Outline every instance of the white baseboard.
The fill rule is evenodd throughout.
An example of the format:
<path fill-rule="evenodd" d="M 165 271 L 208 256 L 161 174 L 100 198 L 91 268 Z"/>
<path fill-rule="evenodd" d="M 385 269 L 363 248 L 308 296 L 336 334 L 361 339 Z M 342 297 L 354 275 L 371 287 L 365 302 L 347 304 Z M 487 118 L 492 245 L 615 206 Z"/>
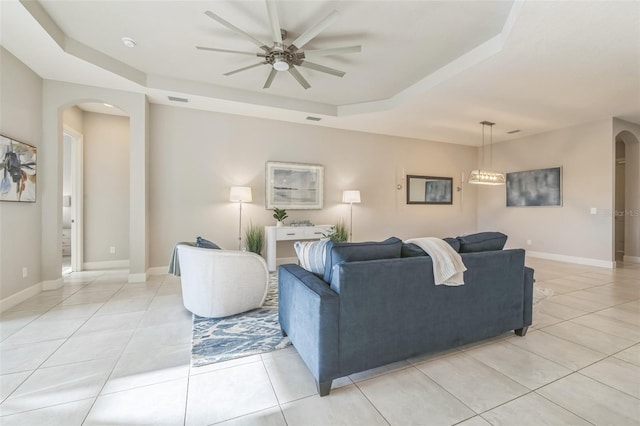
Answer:
<path fill-rule="evenodd" d="M 42 292 L 42 283 L 37 283 L 18 292 L 1 300 L 0 301 L 0 312 L 5 311 L 23 302 L 29 298 L 34 296 Z"/>
<path fill-rule="evenodd" d="M 168 271 L 169 267 L 167 266 L 163 266 L 159 267 L 153 267 L 148 269 L 147 271 L 147 275 L 163 275 L 168 274 Z"/>
<path fill-rule="evenodd" d="M 135 274 L 129 274 L 128 278 L 128 282 L 131 283 L 135 283 L 146 282 L 147 278 L 147 273 L 137 273 Z"/>
<path fill-rule="evenodd" d="M 589 258 L 586 258 L 549 253 L 532 251 L 526 251 L 526 254 L 531 257 L 570 263 L 613 269 L 615 265 L 615 262 Z"/>
<path fill-rule="evenodd" d="M 51 290 L 55 290 L 62 287 L 64 284 L 62 277 L 61 277 L 54 280 L 47 280 L 42 282 L 42 290 L 44 291 Z"/>
<path fill-rule="evenodd" d="M 630 256 L 626 255 L 623 257 L 623 261 L 625 262 L 632 263 L 639 263 L 640 265 L 640 257 L 636 256 Z"/>
<path fill-rule="evenodd" d="M 124 269 L 129 268 L 129 260 L 116 260 L 112 261 L 105 261 L 87 262 L 83 263 L 83 270 L 96 270 L 119 269 Z"/>

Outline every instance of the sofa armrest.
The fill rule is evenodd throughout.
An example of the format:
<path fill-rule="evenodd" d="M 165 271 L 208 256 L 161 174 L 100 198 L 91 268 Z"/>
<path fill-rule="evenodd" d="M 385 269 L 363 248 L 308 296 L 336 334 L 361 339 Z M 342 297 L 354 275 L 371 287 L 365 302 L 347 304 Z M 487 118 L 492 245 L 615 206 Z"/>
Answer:
<path fill-rule="evenodd" d="M 339 296 L 322 280 L 315 275 L 294 264 L 280 265 L 279 272 L 279 319 L 282 329 L 290 338 L 296 349 L 318 382 L 325 382 L 336 378 L 339 371 Z"/>
<path fill-rule="evenodd" d="M 524 325 L 528 326 L 532 324 L 532 313 L 533 297 L 534 273 L 533 269 L 525 266 L 524 271 Z"/>

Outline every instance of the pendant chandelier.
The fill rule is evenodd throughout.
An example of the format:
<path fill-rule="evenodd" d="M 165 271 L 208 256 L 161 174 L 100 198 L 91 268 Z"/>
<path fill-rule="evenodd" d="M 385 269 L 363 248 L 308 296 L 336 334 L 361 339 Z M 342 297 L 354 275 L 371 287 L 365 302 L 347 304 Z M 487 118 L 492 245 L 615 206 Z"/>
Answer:
<path fill-rule="evenodd" d="M 504 173 L 490 170 L 491 169 L 482 168 L 477 170 L 473 170 L 470 174 L 468 183 L 472 184 L 489 185 L 503 185 L 506 181 Z M 489 126 L 490 131 L 489 156 L 489 167 L 492 168 L 492 127 L 495 123 L 487 121 L 483 121 L 479 123 L 482 125 L 482 149 L 481 166 L 485 167 L 485 127 Z"/>

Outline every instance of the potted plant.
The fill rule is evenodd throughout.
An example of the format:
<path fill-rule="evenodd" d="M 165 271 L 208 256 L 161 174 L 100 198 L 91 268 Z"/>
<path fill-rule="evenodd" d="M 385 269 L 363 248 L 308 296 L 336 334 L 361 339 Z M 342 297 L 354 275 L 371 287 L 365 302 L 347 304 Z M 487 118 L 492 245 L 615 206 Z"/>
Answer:
<path fill-rule="evenodd" d="M 276 220 L 277 221 L 276 226 L 281 227 L 279 226 L 283 226 L 283 222 L 288 216 L 288 215 L 285 209 L 280 209 L 276 207 L 276 208 L 273 209 L 273 216 Z"/>
<path fill-rule="evenodd" d="M 264 243 L 265 237 L 264 232 L 264 228 L 258 226 L 250 223 L 245 232 L 245 246 L 246 250 L 257 254 L 261 255 L 262 250 Z"/>
<path fill-rule="evenodd" d="M 328 234 L 323 234 L 323 236 L 329 239 L 334 242 L 344 242 L 348 241 L 348 231 L 343 221 L 339 221 L 338 223 L 331 228 L 331 232 Z"/>

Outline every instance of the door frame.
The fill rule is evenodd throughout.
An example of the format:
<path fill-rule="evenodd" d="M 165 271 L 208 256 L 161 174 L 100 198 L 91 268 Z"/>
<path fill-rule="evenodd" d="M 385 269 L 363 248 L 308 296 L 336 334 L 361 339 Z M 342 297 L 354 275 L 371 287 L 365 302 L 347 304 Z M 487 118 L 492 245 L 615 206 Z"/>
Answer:
<path fill-rule="evenodd" d="M 72 138 L 71 149 L 71 220 L 72 224 L 71 229 L 71 264 L 72 272 L 78 272 L 83 270 L 83 255 L 84 251 L 83 246 L 83 222 L 83 201 L 84 197 L 83 192 L 83 180 L 84 166 L 83 161 L 84 143 L 84 139 L 83 135 L 70 127 L 65 125 L 63 129 L 63 133 L 68 135 Z"/>

